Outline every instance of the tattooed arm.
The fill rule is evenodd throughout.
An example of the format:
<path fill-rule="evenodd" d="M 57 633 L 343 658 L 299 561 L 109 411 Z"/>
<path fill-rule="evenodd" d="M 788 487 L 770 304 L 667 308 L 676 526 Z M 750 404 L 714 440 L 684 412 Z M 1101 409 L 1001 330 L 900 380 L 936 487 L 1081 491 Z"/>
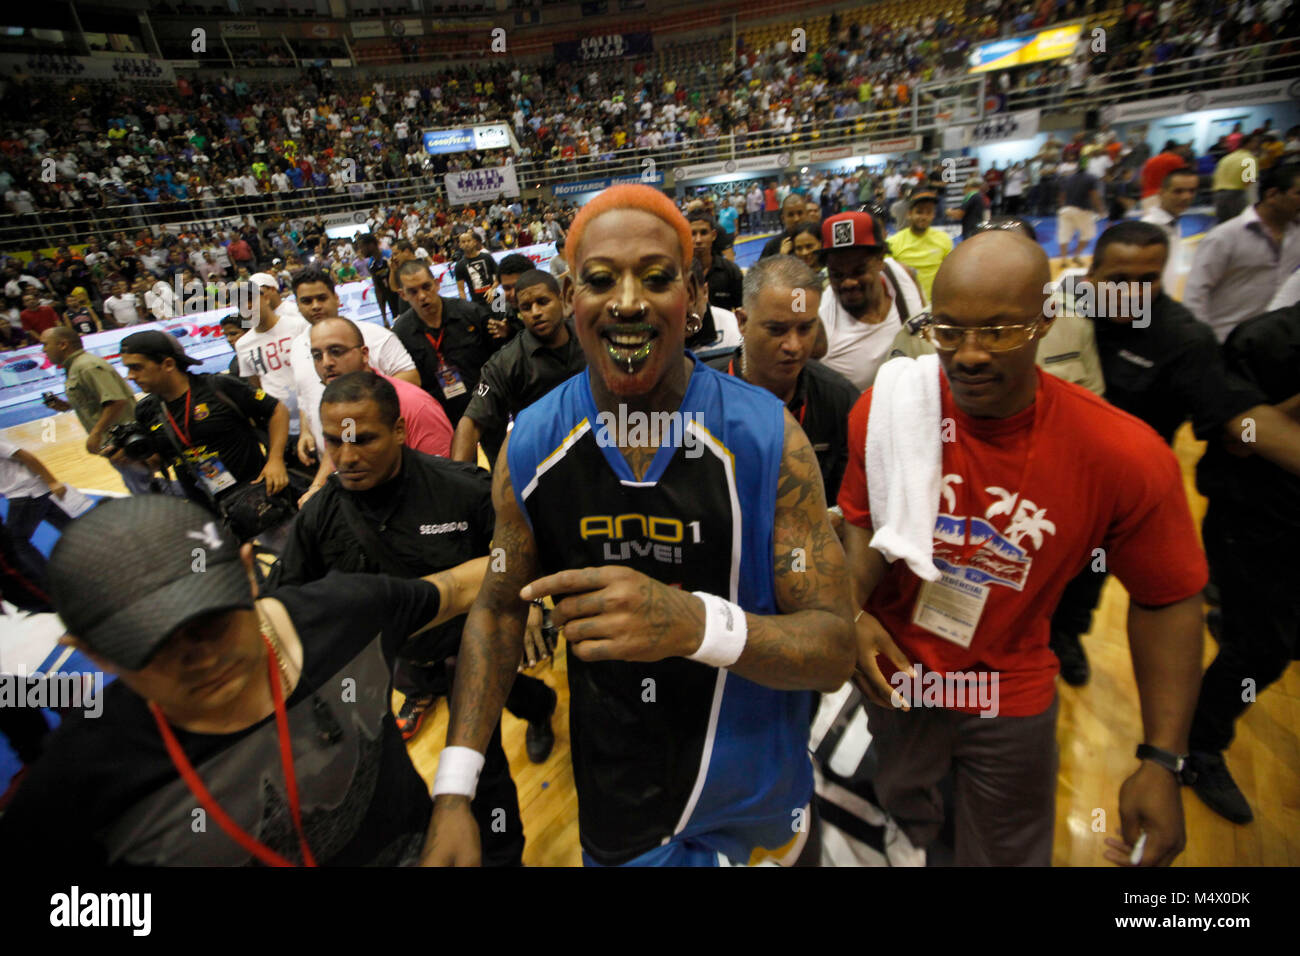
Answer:
<path fill-rule="evenodd" d="M 498 723 L 523 650 L 523 636 L 531 604 L 520 598 L 520 589 L 537 574 L 537 556 L 535 540 L 515 500 L 507 459 L 508 438 L 499 454 L 493 478 L 492 498 L 496 516 L 491 559 L 467 618 L 457 660 L 446 745 L 466 747 L 483 754 Z M 437 796 L 423 860 L 426 865 L 476 865 L 480 858 L 479 836 L 468 797 L 446 794 Z"/>
<path fill-rule="evenodd" d="M 835 690 L 850 677 L 855 659 L 848 586 L 842 548 L 829 523 L 818 462 L 806 437 L 792 417 L 786 411 L 784 448 L 778 481 L 774 536 L 777 615 L 746 614 L 747 637 L 745 650 L 729 670 L 765 686 L 787 690 Z M 532 583 L 522 595 L 529 598 L 570 594 L 556 603 L 552 620 L 563 627 L 569 652 L 585 661 L 617 660 L 652 661 L 693 654 L 702 644 L 705 622 L 704 603 L 698 598 L 624 566 L 567 570 Z"/>
<path fill-rule="evenodd" d="M 787 410 L 785 414 L 785 438 L 778 484 L 774 533 L 776 602 L 781 614 L 773 616 L 747 614 L 748 632 L 746 650 L 730 670 L 755 682 L 783 689 L 836 690 L 851 675 L 854 659 L 851 603 L 844 553 L 829 520 L 819 464 L 805 434 Z"/>

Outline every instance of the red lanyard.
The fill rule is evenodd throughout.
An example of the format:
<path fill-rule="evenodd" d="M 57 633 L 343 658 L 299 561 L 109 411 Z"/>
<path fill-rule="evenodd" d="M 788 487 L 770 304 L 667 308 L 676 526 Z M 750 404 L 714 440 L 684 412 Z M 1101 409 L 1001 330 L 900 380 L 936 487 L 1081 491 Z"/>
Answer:
<path fill-rule="evenodd" d="M 807 403 L 805 398 L 798 411 L 797 419 L 801 427 L 803 426 L 807 408 Z M 729 361 L 728 371 L 728 375 L 736 377 L 735 366 L 735 361 L 734 357 Z"/>
<path fill-rule="evenodd" d="M 185 421 L 185 427 L 184 431 L 172 416 L 167 406 L 166 402 L 163 403 L 164 411 L 176 432 L 183 438 L 187 447 L 193 444 L 188 433 L 190 418 L 192 395 L 192 388 L 186 390 Z"/>
<path fill-rule="evenodd" d="M 964 540 L 959 563 L 968 567 L 970 559 L 992 540 L 991 535 L 973 549 L 970 543 L 971 509 L 973 497 L 970 480 L 971 474 L 962 444 L 958 441 L 953 443 L 954 464 L 963 479 Z M 1041 419 L 1039 412 L 1041 389 L 1037 389 L 1033 406 L 1033 414 L 1029 438 L 1029 445 L 1015 490 L 1016 494 L 1004 532 L 1009 531 L 1014 521 L 1015 512 L 1026 497 L 1025 491 L 1035 453 Z M 952 402 L 950 393 L 945 398 L 945 404 Z M 946 416 L 951 409 L 945 409 Z"/>
<path fill-rule="evenodd" d="M 149 705 L 173 764 L 195 797 L 234 841 L 268 866 L 291 867 L 295 865 L 250 835 L 229 817 L 208 791 L 184 752 L 158 706 L 152 700 Z M 274 704 L 282 767 L 284 771 L 291 814 L 298 836 L 304 864 L 309 867 L 317 866 L 306 839 L 301 822 L 300 805 L 282 686 L 270 642 L 263 635 L 263 642 L 267 649 L 268 669 Z"/>
<path fill-rule="evenodd" d="M 433 347 L 441 360 L 441 351 L 440 353 L 441 343 L 445 335 L 446 328 L 445 324 L 439 329 L 439 335 L 436 341 L 428 331 L 424 332 L 425 337 Z"/>

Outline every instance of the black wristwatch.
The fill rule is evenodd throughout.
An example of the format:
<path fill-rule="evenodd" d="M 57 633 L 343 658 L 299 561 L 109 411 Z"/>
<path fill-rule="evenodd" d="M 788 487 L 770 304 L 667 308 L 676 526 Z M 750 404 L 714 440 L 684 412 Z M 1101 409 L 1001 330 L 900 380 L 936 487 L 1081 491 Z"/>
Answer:
<path fill-rule="evenodd" d="M 1138 745 L 1136 753 L 1137 758 L 1141 760 L 1149 760 L 1170 771 L 1182 784 L 1191 785 L 1196 781 L 1197 775 L 1191 766 L 1187 756 L 1175 754 L 1169 751 L 1143 743 Z"/>

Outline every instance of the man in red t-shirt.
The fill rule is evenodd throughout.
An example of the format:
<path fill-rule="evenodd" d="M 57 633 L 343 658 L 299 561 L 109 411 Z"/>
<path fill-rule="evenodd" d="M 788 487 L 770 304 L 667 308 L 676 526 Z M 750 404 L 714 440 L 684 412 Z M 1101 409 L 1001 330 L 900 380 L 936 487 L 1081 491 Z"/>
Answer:
<path fill-rule="evenodd" d="M 1178 144 L 1172 140 L 1166 142 L 1162 152 L 1151 157 L 1144 163 L 1140 171 L 1142 208 L 1149 209 L 1158 204 L 1158 194 L 1167 175 L 1174 170 L 1183 168 L 1188 165 L 1185 158 L 1178 150 Z"/>
<path fill-rule="evenodd" d="M 26 293 L 23 297 L 24 308 L 20 313 L 20 320 L 22 327 L 28 334 L 30 338 L 29 344 L 39 344 L 41 336 L 45 331 L 60 324 L 60 317 L 50 305 L 41 305 L 37 296 L 31 293 Z"/>
<path fill-rule="evenodd" d="M 445 458 L 450 456 L 454 431 L 446 414 L 439 403 L 421 388 L 403 380 L 379 375 L 391 384 L 397 392 L 405 434 L 404 444 L 416 451 Z M 369 352 L 358 326 L 350 320 L 341 317 L 319 321 L 311 330 L 311 351 L 317 374 L 326 385 L 345 374 L 374 370 L 369 365 Z"/>
<path fill-rule="evenodd" d="M 867 696 L 868 721 L 880 762 L 874 786 L 881 805 L 919 847 L 935 839 L 944 819 L 937 783 L 951 770 L 955 777 L 956 863 L 1050 865 L 1055 817 L 1057 660 L 1048 647 L 1050 617 L 1067 582 L 1086 564 L 1101 561 L 1129 590 L 1128 631 L 1150 752 L 1121 788 L 1122 841 L 1108 840 L 1110 860 L 1125 862 L 1145 831 L 1144 864 L 1169 863 L 1185 844 L 1179 775 L 1164 766 L 1180 769 L 1200 677 L 1202 612 L 1199 594 L 1208 577 L 1174 456 L 1153 429 L 1084 390 L 1035 369 L 1036 343 L 1048 325 L 1049 262 L 1041 246 L 1001 230 L 965 241 L 943 263 L 934 281 L 931 338 L 939 352 L 941 489 L 931 546 L 939 580 L 925 582 L 902 560 L 891 565 L 871 544 L 874 530 L 863 458 L 874 389 L 865 392 L 849 417 L 849 461 L 838 498 L 845 517 L 845 546 L 859 608 L 857 685 Z"/>

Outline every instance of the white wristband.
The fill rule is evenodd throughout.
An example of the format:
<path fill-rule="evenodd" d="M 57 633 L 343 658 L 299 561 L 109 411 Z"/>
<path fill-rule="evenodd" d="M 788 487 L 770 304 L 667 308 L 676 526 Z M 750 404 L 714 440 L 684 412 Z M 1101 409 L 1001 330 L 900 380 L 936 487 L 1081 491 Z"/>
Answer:
<path fill-rule="evenodd" d="M 691 592 L 705 603 L 705 630 L 701 646 L 687 658 L 719 668 L 728 667 L 737 661 L 745 649 L 747 638 L 747 623 L 744 611 L 738 605 L 706 592 Z"/>
<path fill-rule="evenodd" d="M 459 746 L 446 746 L 441 753 L 432 793 L 434 797 L 444 794 L 454 794 L 463 795 L 471 798 L 475 796 L 478 779 L 485 762 L 484 755 L 470 748 Z"/>

